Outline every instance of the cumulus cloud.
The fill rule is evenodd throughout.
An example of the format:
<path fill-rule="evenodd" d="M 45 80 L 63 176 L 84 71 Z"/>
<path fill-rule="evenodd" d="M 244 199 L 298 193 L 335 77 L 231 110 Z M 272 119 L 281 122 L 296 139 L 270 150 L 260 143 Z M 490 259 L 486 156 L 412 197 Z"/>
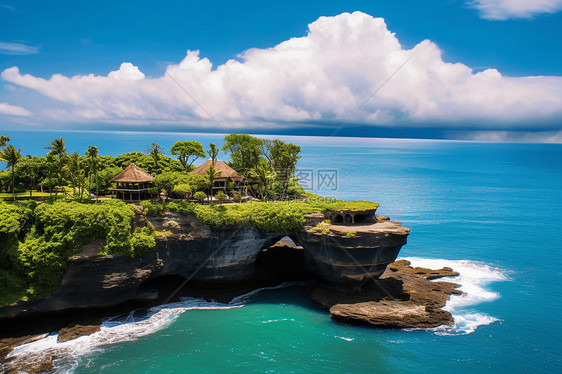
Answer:
<path fill-rule="evenodd" d="M 8 104 L 9 103 L 0 103 L 0 115 L 21 116 L 30 116 L 31 112 L 21 107 Z"/>
<path fill-rule="evenodd" d="M 555 13 L 562 10 L 562 0 L 472 0 L 468 4 L 479 10 L 482 18 L 493 20 L 502 20 L 524 18 L 530 18 L 536 15 L 543 14 Z"/>
<path fill-rule="evenodd" d="M 168 65 L 165 74 L 159 77 L 147 77 L 132 63 L 124 63 L 105 77 L 91 74 L 68 77 L 58 74 L 46 79 L 22 73 L 15 67 L 4 70 L 1 75 L 3 80 L 41 93 L 64 104 L 62 108 L 44 109 L 43 115 L 59 121 L 114 121 L 140 123 L 213 124 L 209 114 L 226 127 L 250 127 L 278 125 L 291 126 L 297 123 L 341 124 L 353 115 L 351 122 L 370 125 L 417 124 L 438 121 L 451 125 L 460 121 L 470 121 L 484 127 L 491 122 L 499 123 L 524 122 L 531 119 L 548 120 L 562 117 L 562 77 L 508 77 L 493 68 L 477 73 L 464 64 L 443 62 L 441 49 L 429 40 L 422 41 L 412 49 L 403 48 L 394 34 L 388 30 L 384 20 L 359 12 L 331 17 L 322 17 L 310 24 L 308 34 L 303 37 L 290 39 L 268 49 L 250 49 L 240 55 L 240 61 L 231 60 L 215 68 L 207 58 L 200 57 L 198 51 L 189 51 L 181 63 Z"/>
<path fill-rule="evenodd" d="M 0 54 L 9 55 L 20 55 L 35 54 L 39 53 L 39 47 L 25 44 L 21 43 L 10 43 L 0 42 Z"/>

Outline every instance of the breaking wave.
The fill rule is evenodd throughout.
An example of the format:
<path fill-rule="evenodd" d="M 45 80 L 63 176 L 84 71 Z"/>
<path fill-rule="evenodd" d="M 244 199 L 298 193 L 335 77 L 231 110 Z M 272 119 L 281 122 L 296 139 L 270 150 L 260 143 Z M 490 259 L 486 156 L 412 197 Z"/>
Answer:
<path fill-rule="evenodd" d="M 220 310 L 242 308 L 248 300 L 263 291 L 301 285 L 301 282 L 286 282 L 277 286 L 260 288 L 234 298 L 230 303 L 221 303 L 214 301 L 207 301 L 201 298 L 181 297 L 179 302 L 170 303 L 151 308 L 145 311 L 135 310 L 125 316 L 112 317 L 105 319 L 101 325 L 101 330 L 95 333 L 64 342 L 57 342 L 58 334 L 51 334 L 42 339 L 18 346 L 7 356 L 12 359 L 7 365 L 18 368 L 20 363 L 40 361 L 50 356 L 57 356 L 52 362 L 57 369 L 54 373 L 72 373 L 80 364 L 80 357 L 100 350 L 109 345 L 137 340 L 144 336 L 152 334 L 167 327 L 183 313 L 190 310 Z M 0 372 L 9 368 L 0 366 Z"/>
<path fill-rule="evenodd" d="M 410 261 L 413 267 L 421 267 L 433 269 L 439 269 L 443 267 L 449 267 L 458 272 L 460 276 L 452 277 L 444 277 L 436 280 L 441 281 L 456 283 L 461 285 L 458 289 L 463 292 L 461 295 L 452 295 L 446 304 L 443 308 L 451 313 L 454 319 L 454 326 L 442 326 L 429 329 L 440 335 L 453 335 L 468 334 L 474 332 L 479 326 L 488 325 L 498 321 L 498 318 L 474 310 L 470 308 L 481 303 L 496 300 L 501 295 L 486 288 L 490 283 L 509 280 L 508 272 L 499 268 L 478 261 L 458 260 L 431 259 L 415 257 L 407 257 L 402 259 Z"/>

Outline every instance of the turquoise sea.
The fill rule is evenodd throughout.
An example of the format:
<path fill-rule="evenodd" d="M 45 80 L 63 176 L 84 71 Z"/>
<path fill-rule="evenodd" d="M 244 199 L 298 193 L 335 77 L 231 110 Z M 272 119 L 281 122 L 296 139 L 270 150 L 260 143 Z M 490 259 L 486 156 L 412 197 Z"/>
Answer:
<path fill-rule="evenodd" d="M 453 296 L 446 307 L 455 317 L 455 327 L 426 330 L 379 330 L 336 323 L 310 300 L 306 288 L 296 284 L 255 292 L 227 305 L 190 299 L 118 318 L 108 318 L 98 333 L 57 345 L 55 335 L 18 348 L 13 354 L 31 359 L 46 352 L 56 352 L 60 372 L 91 373 L 192 373 L 208 372 L 311 373 L 425 373 L 433 371 L 451 373 L 561 373 L 562 325 L 560 321 L 562 306 L 562 145 L 387 139 L 296 137 L 281 137 L 302 146 L 303 151 L 299 166 L 302 171 L 315 173 L 310 188 L 313 192 L 344 199 L 365 199 L 380 202 L 380 212 L 412 229 L 409 241 L 399 254 L 417 265 L 432 267 L 450 266 L 462 274 L 452 280 L 462 284 L 463 296 Z M 98 145 L 101 154 L 110 155 L 146 149 L 153 140 L 168 149 L 177 139 L 222 144 L 222 135 L 153 133 L 63 132 L 10 132 L 12 143 L 26 154 L 43 155 L 48 141 L 62 135 L 72 151 L 84 152 L 89 144 Z M 317 174 L 336 175 L 337 185 L 321 182 Z"/>

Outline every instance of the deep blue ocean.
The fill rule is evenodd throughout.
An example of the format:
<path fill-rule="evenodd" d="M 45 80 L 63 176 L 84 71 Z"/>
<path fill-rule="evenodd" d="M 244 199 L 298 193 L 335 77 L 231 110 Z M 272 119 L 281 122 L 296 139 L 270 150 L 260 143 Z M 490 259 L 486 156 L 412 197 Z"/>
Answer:
<path fill-rule="evenodd" d="M 303 147 L 298 169 L 307 177 L 310 191 L 343 199 L 367 199 L 381 204 L 378 213 L 388 215 L 411 229 L 411 234 L 400 255 L 417 265 L 433 267 L 450 266 L 462 274 L 450 280 L 461 284 L 465 295 L 452 297 L 446 307 L 455 317 L 455 327 L 429 330 L 380 330 L 334 323 L 326 312 L 309 300 L 306 288 L 295 285 L 260 291 L 229 304 L 220 304 L 191 299 L 153 309 L 146 315 L 107 320 L 99 333 L 57 345 L 55 335 L 18 348 L 14 354 L 22 356 L 55 350 L 60 372 L 105 373 L 265 372 L 270 373 L 426 373 L 432 371 L 451 373 L 561 373 L 562 318 L 562 145 L 390 139 L 297 137 L 280 137 Z M 102 156 L 144 150 L 155 140 L 167 150 L 176 140 L 193 140 L 221 145 L 223 135 L 152 133 L 64 132 L 8 132 L 14 145 L 24 154 L 45 155 L 48 141 L 62 135 L 70 150 L 84 153 L 88 144 L 97 145 Z"/>

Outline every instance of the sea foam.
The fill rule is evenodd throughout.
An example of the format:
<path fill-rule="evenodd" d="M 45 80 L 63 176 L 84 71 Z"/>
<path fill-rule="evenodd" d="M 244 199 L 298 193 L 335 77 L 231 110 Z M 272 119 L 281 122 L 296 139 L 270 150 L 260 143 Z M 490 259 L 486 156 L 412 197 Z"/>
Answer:
<path fill-rule="evenodd" d="M 461 295 L 452 295 L 446 304 L 443 309 L 449 311 L 453 316 L 454 322 L 453 326 L 442 326 L 430 329 L 428 329 L 440 335 L 451 335 L 468 334 L 474 332 L 477 327 L 490 324 L 498 321 L 498 318 L 473 310 L 472 307 L 481 303 L 496 300 L 501 295 L 486 288 L 490 283 L 509 280 L 508 272 L 499 268 L 478 261 L 458 260 L 431 259 L 415 257 L 407 257 L 402 259 L 410 261 L 412 266 L 434 269 L 439 269 L 443 267 L 449 267 L 458 272 L 460 276 L 452 277 L 445 277 L 435 280 L 460 284 L 459 290 L 463 292 Z"/>
<path fill-rule="evenodd" d="M 125 316 L 110 317 L 104 320 L 99 331 L 90 335 L 84 336 L 65 342 L 57 342 L 58 334 L 51 334 L 45 338 L 16 347 L 7 357 L 12 359 L 9 363 L 10 367 L 18 367 L 20 363 L 40 361 L 49 356 L 56 356 L 53 362 L 57 369 L 54 373 L 72 373 L 80 363 L 80 358 L 93 352 L 103 350 L 104 346 L 136 340 L 144 336 L 152 334 L 167 327 L 183 313 L 190 310 L 212 310 L 242 308 L 248 300 L 263 291 L 301 285 L 303 282 L 286 282 L 276 286 L 257 289 L 235 298 L 230 303 L 221 303 L 214 301 L 207 301 L 201 298 L 181 297 L 179 301 L 151 308 L 144 312 L 134 311 Z M 0 366 L 0 372 L 10 369 L 7 365 Z"/>

